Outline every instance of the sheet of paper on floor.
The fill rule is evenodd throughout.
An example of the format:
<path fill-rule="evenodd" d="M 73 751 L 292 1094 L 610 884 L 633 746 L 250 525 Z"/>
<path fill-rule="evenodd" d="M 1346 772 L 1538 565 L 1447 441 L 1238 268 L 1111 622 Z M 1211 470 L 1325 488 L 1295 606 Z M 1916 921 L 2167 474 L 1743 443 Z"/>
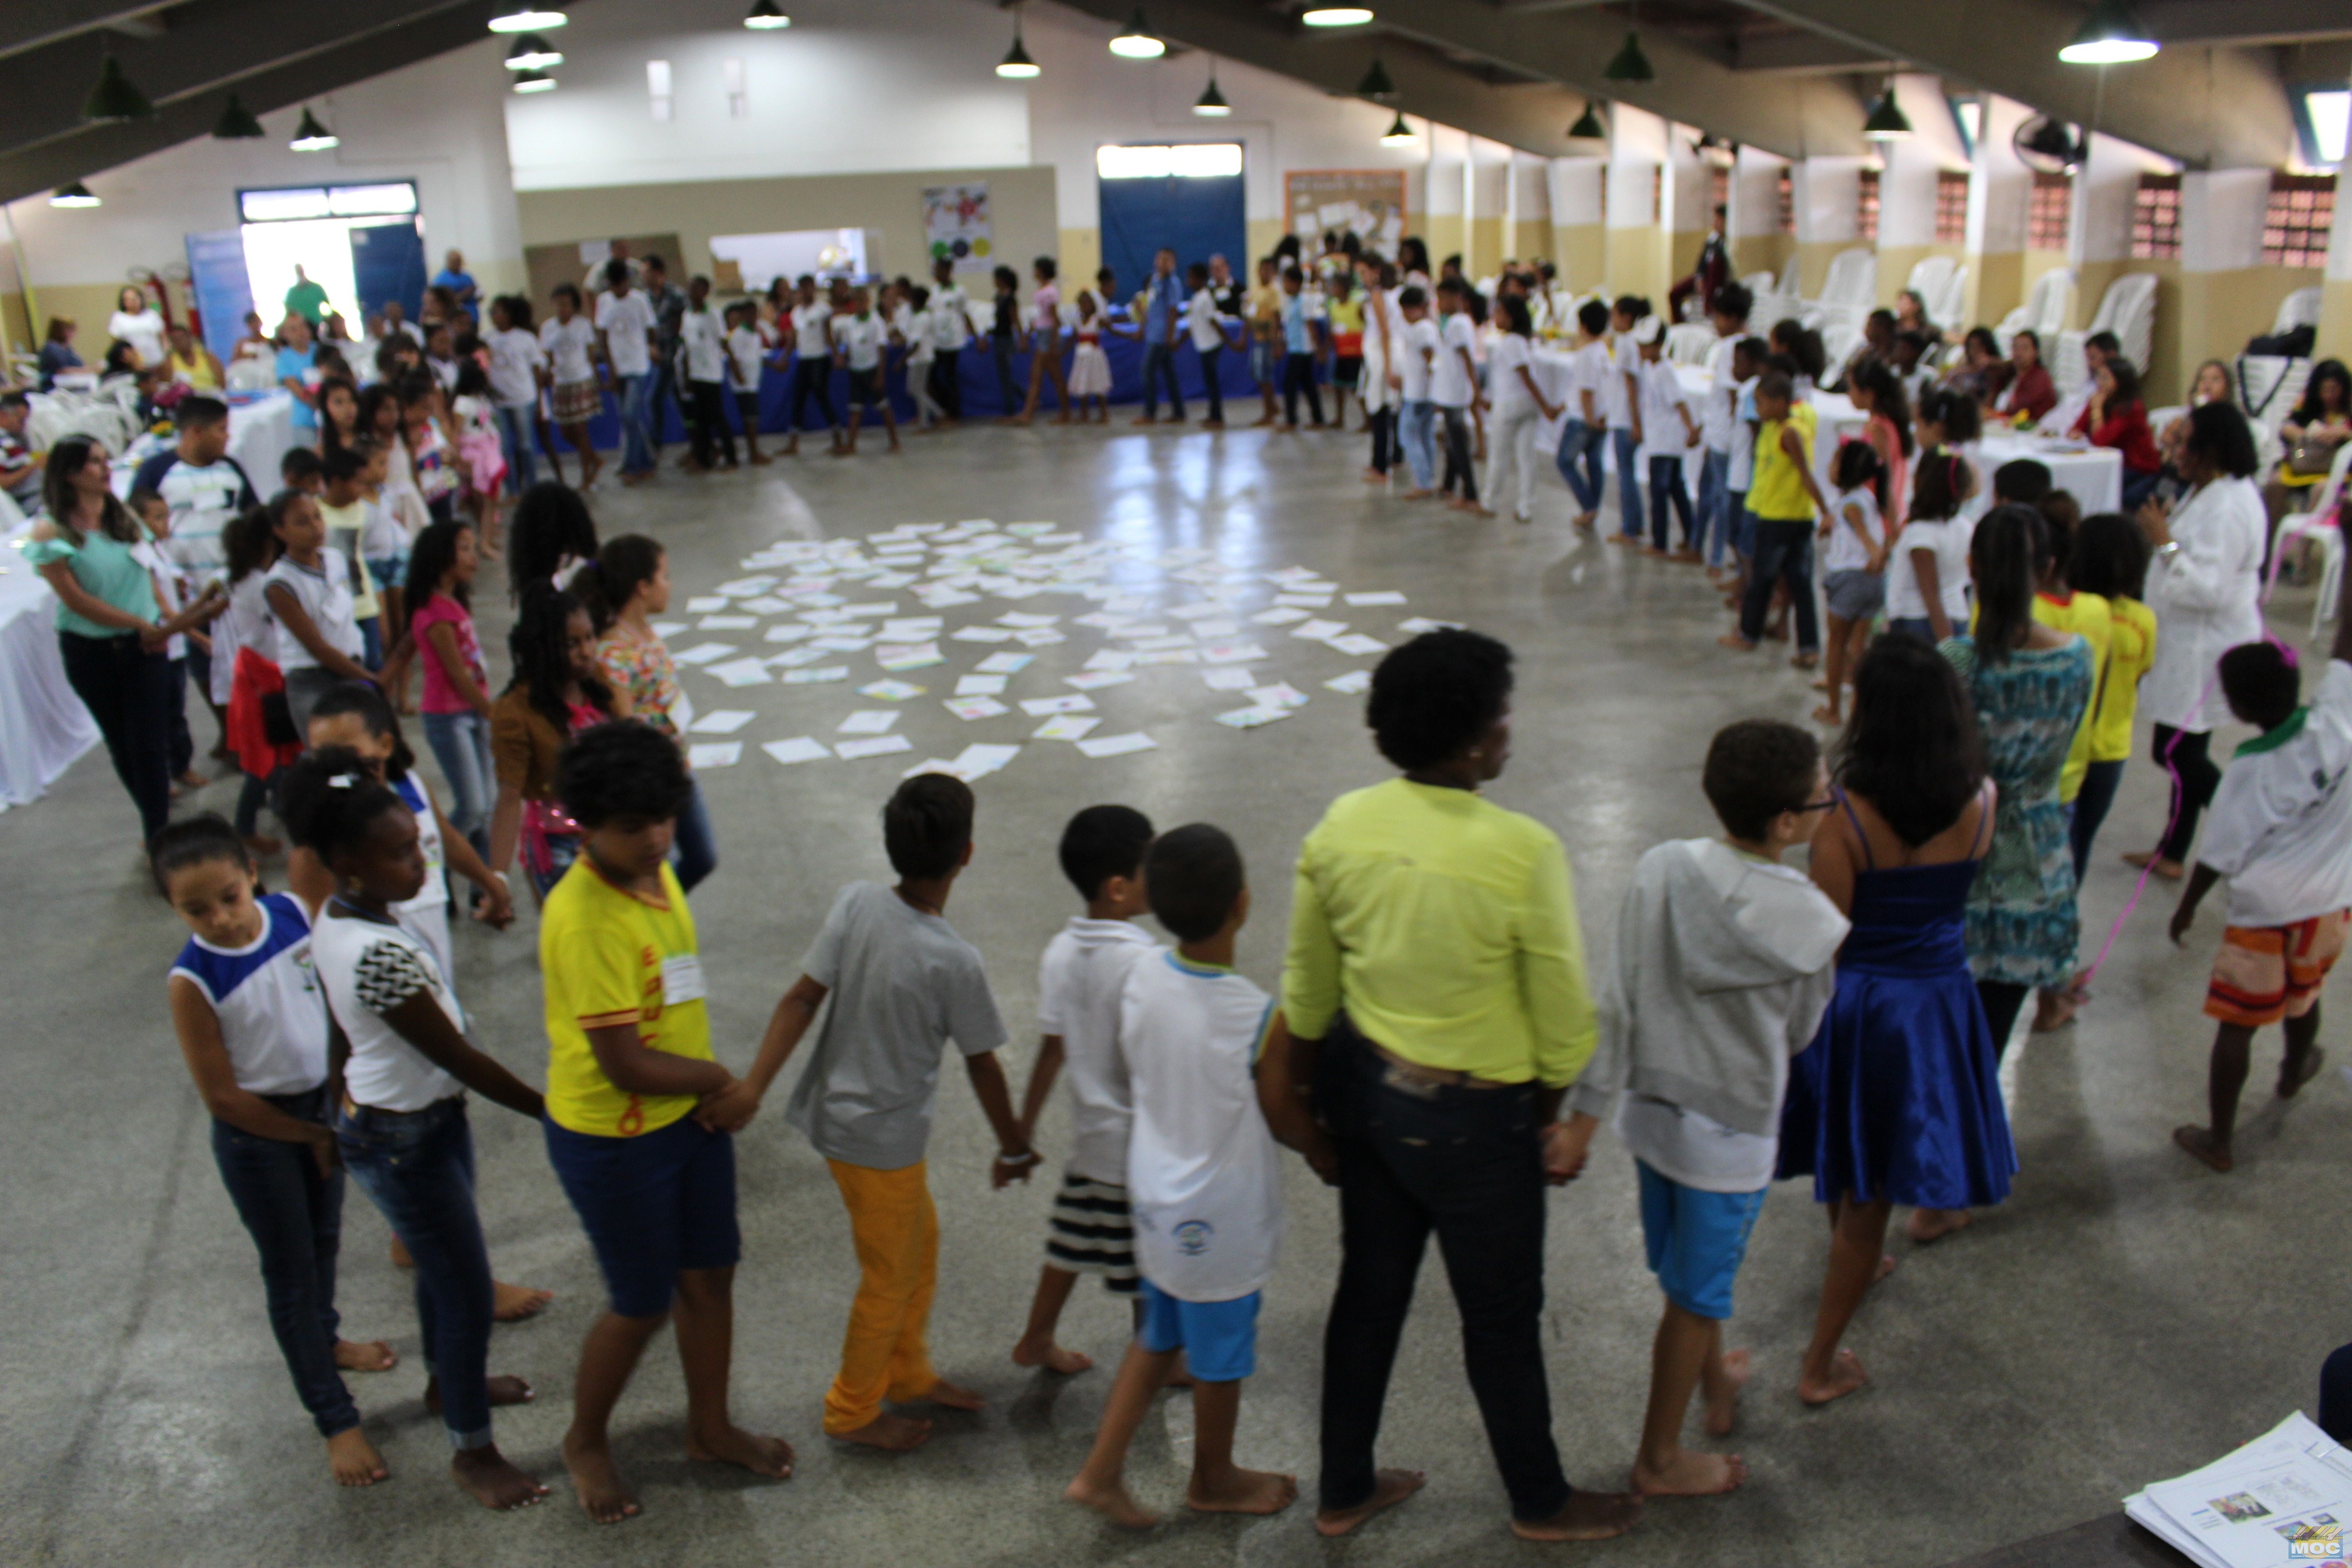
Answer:
<path fill-rule="evenodd" d="M 951 698 L 944 700 L 944 706 L 959 718 L 967 721 L 975 721 L 997 716 L 1012 710 L 1009 706 L 993 697 L 976 696 L 965 698 Z"/>
<path fill-rule="evenodd" d="M 895 734 L 836 742 L 833 749 L 842 758 L 851 760 L 912 750 L 912 742 L 907 736 Z"/>
<path fill-rule="evenodd" d="M 1097 715 L 1066 713 L 1054 716 L 1032 733 L 1032 738 L 1040 740 L 1081 741 L 1104 721 Z"/>
<path fill-rule="evenodd" d="M 971 674 L 960 677 L 955 692 L 957 696 L 1000 695 L 1005 690 L 1009 678 L 999 675 Z"/>
<path fill-rule="evenodd" d="M 791 764 L 829 757 L 833 754 L 827 746 L 811 737 L 798 737 L 762 743 L 761 750 L 779 763 Z"/>
<path fill-rule="evenodd" d="M 837 726 L 837 733 L 852 735 L 873 735 L 886 733 L 892 730 L 900 716 L 898 710 L 868 710 L 853 712 Z"/>
<path fill-rule="evenodd" d="M 690 767 L 698 770 L 731 766 L 740 762 L 742 749 L 741 742 L 736 742 L 698 743 L 689 747 L 688 758 Z"/>
<path fill-rule="evenodd" d="M 789 684 L 811 684 L 846 680 L 850 672 L 846 667 L 827 667 L 797 668 L 785 671 L 784 680 Z"/>
<path fill-rule="evenodd" d="M 904 701 L 924 694 L 928 688 L 893 679 L 883 679 L 857 688 L 858 694 L 883 700 Z"/>
<path fill-rule="evenodd" d="M 757 716 L 753 711 L 719 709 L 699 715 L 688 728 L 688 733 L 727 735 L 736 733 Z"/>
<path fill-rule="evenodd" d="M 1089 711 L 1095 708 L 1094 700 L 1083 695 L 1066 695 L 1021 700 L 1019 706 L 1031 717 L 1041 717 L 1060 713 Z"/>
<path fill-rule="evenodd" d="M 1078 749 L 1090 758 L 1100 759 L 1156 748 L 1156 742 L 1148 734 L 1139 731 L 1111 736 L 1090 738 L 1076 742 Z"/>

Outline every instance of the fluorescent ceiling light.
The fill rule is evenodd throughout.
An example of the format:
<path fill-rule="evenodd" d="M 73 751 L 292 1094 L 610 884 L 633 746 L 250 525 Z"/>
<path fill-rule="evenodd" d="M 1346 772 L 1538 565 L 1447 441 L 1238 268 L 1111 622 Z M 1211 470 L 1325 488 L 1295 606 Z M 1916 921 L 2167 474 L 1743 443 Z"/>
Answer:
<path fill-rule="evenodd" d="M 1138 5 L 1127 28 L 1108 42 L 1110 51 L 1126 58 L 1149 59 L 1160 58 L 1165 52 L 1165 43 L 1149 32 L 1142 6 Z"/>
<path fill-rule="evenodd" d="M 2352 91 L 2339 89 L 2307 92 L 2303 96 L 2319 163 L 2334 165 L 2345 162 L 2347 153 L 2347 127 L 2352 125 Z"/>
<path fill-rule="evenodd" d="M 50 205 L 62 208 L 76 208 L 95 207 L 102 205 L 100 199 L 92 193 L 83 182 L 78 180 L 57 189 L 50 199 Z"/>
<path fill-rule="evenodd" d="M 744 27 L 754 30 L 774 30 L 787 27 L 791 25 L 789 16 L 780 10 L 774 0 L 755 0 L 744 20 Z"/>
<path fill-rule="evenodd" d="M 527 5 L 510 14 L 493 18 L 488 24 L 489 30 L 495 33 L 526 33 L 561 27 L 568 24 L 568 16 L 562 9 L 531 7 Z"/>
<path fill-rule="evenodd" d="M 2066 63 L 2101 65 L 2135 62 L 2152 58 L 2160 47 L 2135 16 L 2126 0 L 2101 0 L 2073 39 L 2058 52 L 2060 59 Z"/>
<path fill-rule="evenodd" d="M 517 72 L 512 80 L 512 89 L 515 93 L 526 95 L 553 90 L 558 85 L 558 79 L 544 71 L 530 69 Z"/>
<path fill-rule="evenodd" d="M 562 62 L 563 55 L 552 47 L 544 37 L 537 34 L 518 35 L 504 61 L 506 68 L 516 71 L 540 71 Z"/>
<path fill-rule="evenodd" d="M 1243 173 L 1243 149 L 1239 143 L 1191 143 L 1187 144 L 1136 146 L 1103 145 L 1097 150 L 1097 174 L 1104 179 L 1233 176 Z"/>
<path fill-rule="evenodd" d="M 1299 18 L 1306 26 L 1334 27 L 1363 25 L 1374 20 L 1374 12 L 1368 7 L 1349 5 L 1315 5 L 1307 9 Z"/>

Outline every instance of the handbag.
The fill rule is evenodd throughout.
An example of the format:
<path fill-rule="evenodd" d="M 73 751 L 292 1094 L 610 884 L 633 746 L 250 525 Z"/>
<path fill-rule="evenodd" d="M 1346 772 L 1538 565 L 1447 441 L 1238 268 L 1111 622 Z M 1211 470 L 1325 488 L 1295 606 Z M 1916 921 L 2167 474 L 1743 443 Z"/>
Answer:
<path fill-rule="evenodd" d="M 2290 475 L 2299 478 L 2321 478 L 2328 473 L 2342 443 L 2351 432 L 2336 431 L 2329 433 L 2308 433 L 2298 438 L 2285 457 L 2285 468 Z"/>

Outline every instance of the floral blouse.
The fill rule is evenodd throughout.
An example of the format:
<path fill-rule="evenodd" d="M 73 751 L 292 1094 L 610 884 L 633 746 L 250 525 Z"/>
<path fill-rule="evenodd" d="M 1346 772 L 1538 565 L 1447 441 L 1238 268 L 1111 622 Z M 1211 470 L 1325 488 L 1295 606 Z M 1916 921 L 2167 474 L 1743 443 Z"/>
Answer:
<path fill-rule="evenodd" d="M 599 640 L 598 658 L 612 686 L 629 700 L 633 715 L 681 743 L 684 726 L 692 721 L 691 705 L 677 683 L 675 666 L 664 642 L 659 637 L 635 636 L 625 625 L 617 623 Z"/>

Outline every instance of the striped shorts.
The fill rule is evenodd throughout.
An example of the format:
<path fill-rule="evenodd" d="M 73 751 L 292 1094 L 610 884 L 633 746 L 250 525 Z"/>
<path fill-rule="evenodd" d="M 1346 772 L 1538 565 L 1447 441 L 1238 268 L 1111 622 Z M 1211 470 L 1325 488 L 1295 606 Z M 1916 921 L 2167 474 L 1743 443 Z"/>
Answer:
<path fill-rule="evenodd" d="M 1045 1251 L 1050 1265 L 1071 1272 L 1100 1274 L 1111 1292 L 1130 1295 L 1137 1291 L 1139 1276 L 1134 1263 L 1129 1207 L 1125 1186 L 1097 1182 L 1066 1170 L 1055 1197 Z"/>

